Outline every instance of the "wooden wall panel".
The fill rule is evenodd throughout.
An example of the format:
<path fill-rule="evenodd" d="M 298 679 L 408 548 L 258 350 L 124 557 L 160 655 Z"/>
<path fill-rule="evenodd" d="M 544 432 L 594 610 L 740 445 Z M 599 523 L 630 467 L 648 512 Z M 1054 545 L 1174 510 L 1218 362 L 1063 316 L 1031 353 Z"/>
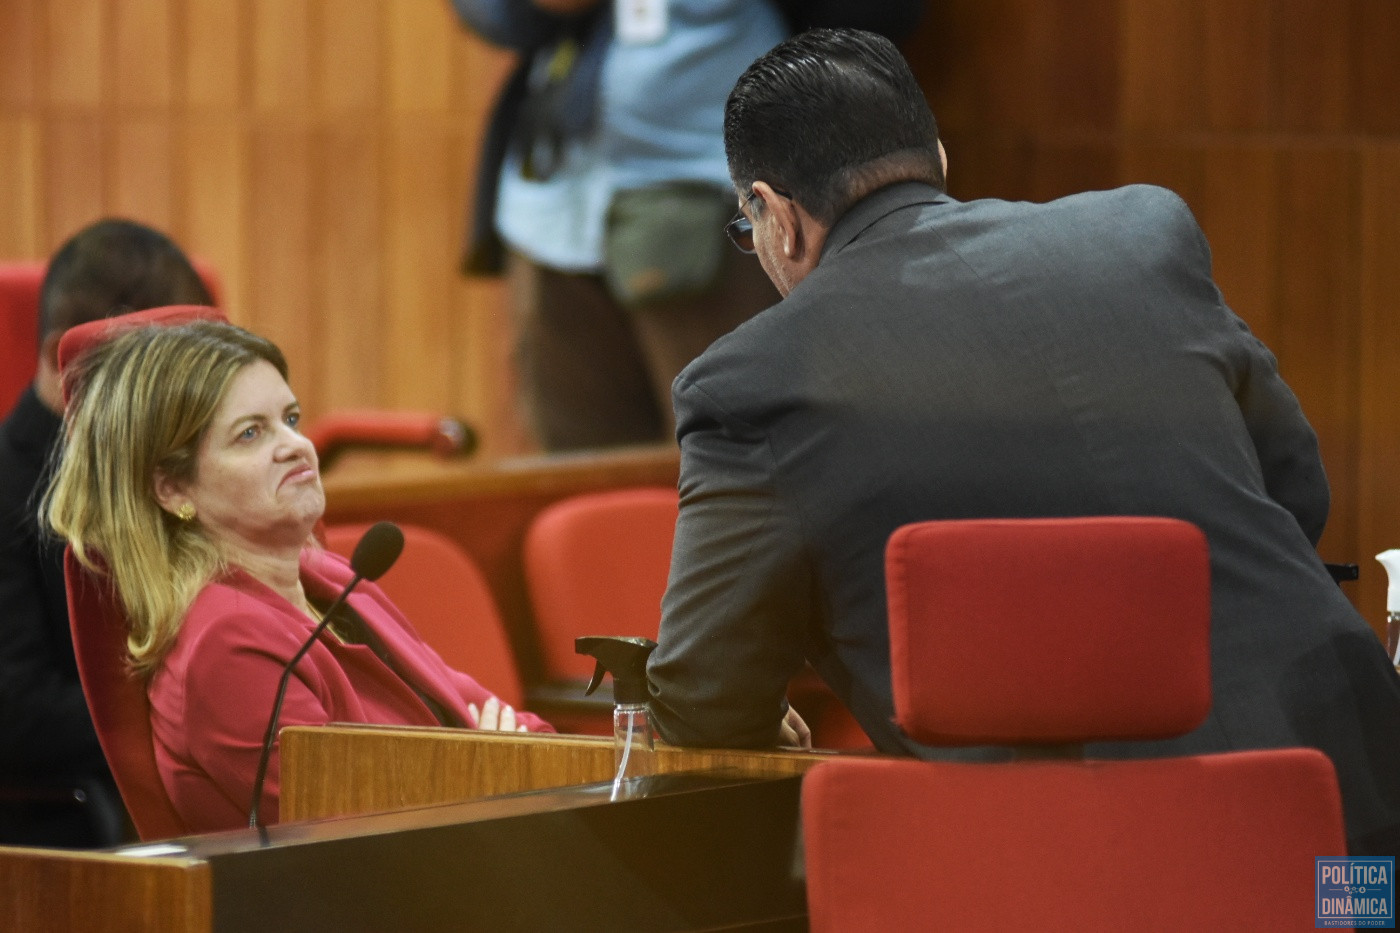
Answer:
<path fill-rule="evenodd" d="M 1191 130 L 1200 126 L 1207 111 L 1202 105 L 1206 98 L 1202 52 L 1207 48 L 1205 10 L 1202 0 L 1183 0 L 1175 3 L 1149 4 L 1127 4 L 1124 11 L 1122 35 L 1122 126 L 1128 129 L 1159 132 Z"/>
<path fill-rule="evenodd" d="M 383 348 L 392 344 L 385 314 L 381 229 L 383 221 L 378 182 L 382 164 L 379 136 L 372 130 L 337 128 L 327 131 L 317 140 L 314 161 L 321 169 L 317 174 L 313 214 L 323 220 L 312 241 L 315 299 L 321 307 L 321 327 L 316 330 L 325 364 L 321 369 L 320 397 L 334 400 L 335 406 L 373 408 L 381 403 L 385 381 Z"/>
<path fill-rule="evenodd" d="M 28 117 L 0 116 L 0 203 L 3 207 L 0 217 L 0 257 L 26 257 L 38 255 L 45 241 L 41 234 L 41 188 L 39 179 L 40 145 L 37 121 Z"/>
<path fill-rule="evenodd" d="M 1024 130 L 1035 124 L 1035 107 L 1041 95 L 1026 93 L 1027 87 L 1044 86 L 1037 53 L 1039 32 L 1036 17 L 1042 9 L 1039 0 L 946 0 L 942 14 L 930 20 L 909 52 L 911 66 L 928 96 L 949 144 L 955 148 L 960 142 Z M 973 61 L 983 64 L 978 67 L 963 67 Z"/>
<path fill-rule="evenodd" d="M 313 165 L 310 133 L 304 125 L 284 126 L 275 123 L 254 128 L 251 141 L 250 261 L 257 277 L 242 308 L 242 323 L 278 343 L 295 367 L 295 390 L 309 411 L 322 411 L 316 391 L 318 370 L 317 338 L 318 302 L 312 291 L 313 267 L 311 262 Z"/>
<path fill-rule="evenodd" d="M 1182 50 L 1193 57 L 1193 64 L 1202 71 L 1201 97 L 1193 104 L 1204 112 L 1205 125 L 1213 130 L 1259 130 L 1267 126 L 1271 71 L 1270 67 L 1272 4 L 1256 2 L 1213 2 L 1202 0 L 1203 10 L 1204 46 Z"/>
<path fill-rule="evenodd" d="M 1356 122 L 1359 129 L 1368 134 L 1384 134 L 1393 137 L 1400 133 L 1400 104 L 1395 97 L 1400 84 L 1400 4 L 1390 0 L 1366 0 L 1360 4 L 1356 16 L 1358 49 L 1352 56 Z"/>
<path fill-rule="evenodd" d="M 310 83 L 313 66 L 312 55 L 314 50 L 309 0 L 252 0 L 253 103 L 261 111 L 294 111 L 304 108 L 310 98 Z"/>
<path fill-rule="evenodd" d="M 1037 142 L 1031 164 L 1030 189 L 1026 196 L 1035 201 L 1049 200 L 1084 190 L 1111 187 L 1118 172 L 1120 150 L 1106 140 L 1085 141 L 1053 137 Z"/>
<path fill-rule="evenodd" d="M 443 193 L 452 188 L 451 179 L 459 174 L 465 153 L 449 131 L 408 117 L 401 122 L 390 141 L 386 214 L 388 241 L 385 253 L 386 274 L 391 291 L 403 299 L 388 310 L 387 329 L 392 336 L 385 359 L 389 400 L 395 407 L 430 407 L 450 396 L 450 375 L 461 363 L 454 337 L 463 328 L 458 309 L 462 286 L 456 270 L 460 230 L 461 202 L 444 199 Z"/>
<path fill-rule="evenodd" d="M 453 49 L 459 45 L 457 31 L 443 28 L 442 3 L 437 0 L 397 0 L 387 5 L 386 29 L 389 52 L 387 68 L 390 106 L 396 113 L 448 112 L 453 90 Z"/>
<path fill-rule="evenodd" d="M 1400 293 L 1400 183 L 1400 140 L 1368 147 L 1362 157 L 1361 199 L 1360 318 L 1357 364 L 1360 386 L 1357 462 L 1358 473 L 1356 558 L 1363 566 L 1361 601 L 1374 620 L 1383 617 L 1386 576 L 1372 558 L 1380 551 L 1400 546 L 1400 396 L 1400 314 L 1396 314 Z"/>
<path fill-rule="evenodd" d="M 172 128 L 168 120 L 156 118 L 134 118 L 119 123 L 115 128 L 112 141 L 113 152 L 109 168 L 110 196 L 108 200 L 110 212 L 123 216 L 136 218 L 164 230 L 174 230 L 176 226 L 173 189 L 174 166 L 173 159 Z"/>
<path fill-rule="evenodd" d="M 177 158 L 180 168 L 178 191 L 180 222 L 174 231 L 186 248 L 214 265 L 220 275 L 223 303 L 237 320 L 242 320 L 240 312 L 245 306 L 245 282 L 248 266 L 245 244 L 250 212 L 249 197 L 250 160 L 247 134 L 240 122 L 212 117 L 190 116 L 178 127 Z"/>
<path fill-rule="evenodd" d="M 171 0 L 114 0 L 112 10 L 112 33 L 114 69 L 113 86 L 116 105 L 126 108 L 166 108 L 172 99 L 174 72 L 174 34 Z"/>
<path fill-rule="evenodd" d="M 250 59 L 247 23 L 250 19 L 246 3 L 235 0 L 181 0 L 180 7 L 182 28 L 175 48 L 180 86 L 179 100 L 188 109 L 229 111 L 240 103 L 246 92 Z"/>
<path fill-rule="evenodd" d="M 104 173 L 106 166 L 106 127 L 103 120 L 71 115 L 51 117 L 44 128 L 41 155 L 41 181 L 47 227 L 45 241 L 57 244 L 70 232 L 100 217 L 105 211 Z"/>
<path fill-rule="evenodd" d="M 1039 4 L 1032 14 L 1036 17 L 1031 23 L 1035 53 L 1039 63 L 1039 82 L 1028 87 L 1054 89 L 1054 93 L 1027 94 L 1028 86 L 1024 82 L 1010 90 L 1019 97 L 1029 97 L 1038 113 L 1042 130 L 1053 133 L 1111 129 L 1114 124 L 1116 107 L 1122 91 L 1121 67 L 1126 60 L 1118 51 L 1122 5 L 1116 0 L 1056 0 Z"/>
<path fill-rule="evenodd" d="M 321 0 L 313 12 L 320 48 L 313 84 L 315 105 L 326 113 L 341 116 L 373 114 L 382 94 L 384 38 L 380 4 L 366 2 L 346 3 L 341 0 Z"/>
<path fill-rule="evenodd" d="M 1359 398 L 1356 367 L 1359 315 L 1359 250 L 1357 220 L 1359 216 L 1359 159 L 1347 149 L 1322 149 L 1303 152 L 1286 152 L 1281 156 L 1279 234 L 1279 290 L 1275 300 L 1280 322 L 1272 342 L 1284 377 L 1293 387 L 1318 434 L 1332 490 L 1332 514 L 1320 551 L 1330 560 L 1354 559 L 1356 543 L 1356 435 Z"/>
<path fill-rule="evenodd" d="M 108 27 L 109 5 L 91 0 L 48 0 L 42 4 L 46 23 L 44 55 L 44 68 L 47 102 L 53 106 L 95 107 L 101 102 L 105 61 L 105 31 Z"/>
<path fill-rule="evenodd" d="M 348 404 L 449 410 L 479 424 L 488 456 L 527 450 L 514 408 L 504 287 L 497 280 L 463 280 L 456 271 L 466 193 L 471 189 L 482 123 L 512 57 L 465 33 L 444 0 L 5 0 L 0 3 L 0 259 L 42 257 L 81 224 L 115 211 L 162 226 L 219 270 L 229 313 L 284 343 L 309 417 Z M 1392 0 L 938 0 L 905 48 L 945 132 L 954 195 L 1042 199 L 1134 181 L 1166 183 L 1184 196 L 1208 233 L 1224 297 L 1276 352 L 1321 435 L 1336 495 L 1327 556 L 1363 563 L 1359 605 L 1373 623 L 1381 612 L 1372 553 L 1400 540 L 1400 494 L 1389 438 L 1400 435 L 1381 352 L 1394 356 L 1392 327 L 1396 146 L 1400 144 L 1400 5 Z"/>
<path fill-rule="evenodd" d="M 1320 3 L 1315 0 L 1284 0 L 1273 5 L 1276 11 L 1273 28 L 1271 111 L 1274 129 L 1301 132 L 1344 132 L 1350 129 L 1353 87 L 1351 77 L 1356 38 L 1353 2 Z"/>
<path fill-rule="evenodd" d="M 0 28 L 0 106 L 17 109 L 33 108 L 37 99 L 38 77 L 38 62 L 41 56 L 41 21 L 35 0 L 8 0 L 4 21 L 4 28 Z"/>

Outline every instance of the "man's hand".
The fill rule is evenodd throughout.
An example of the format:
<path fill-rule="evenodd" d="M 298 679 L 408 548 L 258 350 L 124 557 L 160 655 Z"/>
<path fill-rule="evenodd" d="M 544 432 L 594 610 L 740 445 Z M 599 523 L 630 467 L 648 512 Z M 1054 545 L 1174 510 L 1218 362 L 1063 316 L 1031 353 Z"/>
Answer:
<path fill-rule="evenodd" d="M 812 739 L 810 730 L 795 709 L 790 706 L 780 728 L 778 744 L 784 747 L 795 747 L 806 750 L 812 748 Z"/>

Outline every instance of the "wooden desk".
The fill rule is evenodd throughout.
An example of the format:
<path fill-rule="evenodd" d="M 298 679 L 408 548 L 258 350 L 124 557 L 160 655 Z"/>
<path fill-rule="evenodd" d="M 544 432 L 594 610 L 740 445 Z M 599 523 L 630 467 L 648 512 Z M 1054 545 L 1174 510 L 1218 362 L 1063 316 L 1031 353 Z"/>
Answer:
<path fill-rule="evenodd" d="M 486 796 L 611 780 L 614 772 L 613 740 L 604 737 L 539 735 L 363 725 L 334 725 L 323 727 L 288 727 L 281 732 L 281 812 L 285 820 L 300 820 L 363 814 L 482 798 Z M 797 775 L 837 753 L 830 752 L 710 750 L 657 745 L 657 769 L 660 773 L 727 768 Z"/>
<path fill-rule="evenodd" d="M 799 773 L 826 755 L 661 749 L 660 768 L 762 762 L 769 772 L 666 773 L 650 780 L 645 797 L 611 802 L 611 781 L 380 813 L 285 823 L 262 831 L 239 830 L 99 853 L 0 847 L 0 930 L 97 932 L 134 930 L 234 933 L 280 929 L 345 933 L 392 930 L 804 930 L 806 923 L 800 852 Z M 587 773 L 612 774 L 611 741 L 577 737 L 327 727 L 284 732 L 283 770 L 289 787 L 358 788 L 355 794 L 293 792 L 286 810 L 343 809 L 442 797 L 458 786 L 468 794 L 499 787 L 536 785 Z"/>

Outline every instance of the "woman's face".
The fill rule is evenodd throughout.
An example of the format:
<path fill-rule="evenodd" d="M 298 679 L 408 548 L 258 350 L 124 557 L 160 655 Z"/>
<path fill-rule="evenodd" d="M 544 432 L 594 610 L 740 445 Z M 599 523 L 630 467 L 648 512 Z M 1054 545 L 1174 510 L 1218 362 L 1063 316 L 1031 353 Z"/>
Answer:
<path fill-rule="evenodd" d="M 201 527 L 236 561 L 239 554 L 255 554 L 300 548 L 325 510 L 325 501 L 315 449 L 299 430 L 300 406 L 285 380 L 273 365 L 260 359 L 241 370 L 232 381 L 202 441 L 196 457 L 196 480 L 180 485 L 172 497 L 157 492 L 163 506 L 173 513 L 184 501 L 194 505 Z"/>

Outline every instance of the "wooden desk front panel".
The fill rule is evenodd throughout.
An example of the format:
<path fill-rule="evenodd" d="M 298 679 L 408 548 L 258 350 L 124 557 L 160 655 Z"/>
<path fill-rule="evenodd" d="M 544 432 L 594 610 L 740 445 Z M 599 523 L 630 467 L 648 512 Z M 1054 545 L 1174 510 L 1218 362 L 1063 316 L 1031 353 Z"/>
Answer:
<path fill-rule="evenodd" d="M 298 820 L 354 815 L 469 800 L 487 796 L 610 780 L 615 772 L 612 739 L 587 736 L 532 735 L 444 729 L 335 725 L 323 727 L 288 727 L 281 734 L 281 819 Z M 832 753 L 676 748 L 659 744 L 656 763 L 660 773 L 734 767 L 786 774 L 800 774 Z"/>
<path fill-rule="evenodd" d="M 0 930 L 30 933 L 112 933 L 128 931 L 144 933 L 205 933 L 212 930 L 210 867 L 207 862 L 180 859 L 138 858 L 91 852 L 0 847 Z"/>

